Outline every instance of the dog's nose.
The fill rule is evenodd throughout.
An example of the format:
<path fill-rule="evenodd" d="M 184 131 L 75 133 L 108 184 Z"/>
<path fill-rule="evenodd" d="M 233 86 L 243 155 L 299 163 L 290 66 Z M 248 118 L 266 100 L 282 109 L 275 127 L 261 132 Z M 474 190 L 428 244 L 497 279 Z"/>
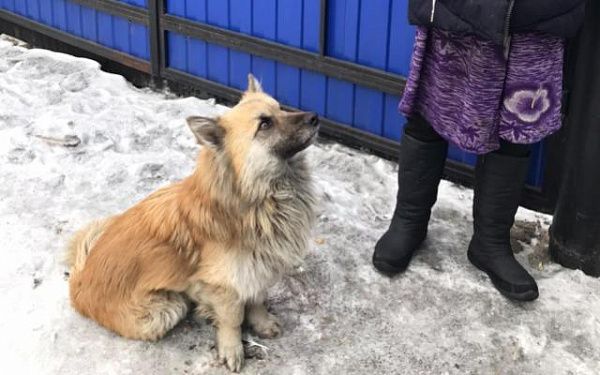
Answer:
<path fill-rule="evenodd" d="M 307 113 L 304 120 L 305 124 L 308 125 L 315 127 L 319 125 L 319 117 L 317 113 L 311 112 L 309 113 Z"/>

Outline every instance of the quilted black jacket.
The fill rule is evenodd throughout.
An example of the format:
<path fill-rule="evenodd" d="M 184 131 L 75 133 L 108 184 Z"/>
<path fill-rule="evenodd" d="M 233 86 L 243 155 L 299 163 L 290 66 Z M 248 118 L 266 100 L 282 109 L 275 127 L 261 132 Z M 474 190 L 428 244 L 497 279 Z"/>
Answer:
<path fill-rule="evenodd" d="M 434 26 L 445 30 L 463 33 L 472 33 L 501 45 L 506 42 L 511 33 L 534 31 L 546 32 L 558 36 L 568 38 L 573 37 L 580 27 L 584 16 L 586 0 L 409 0 L 409 22 L 414 25 L 425 26 Z"/>

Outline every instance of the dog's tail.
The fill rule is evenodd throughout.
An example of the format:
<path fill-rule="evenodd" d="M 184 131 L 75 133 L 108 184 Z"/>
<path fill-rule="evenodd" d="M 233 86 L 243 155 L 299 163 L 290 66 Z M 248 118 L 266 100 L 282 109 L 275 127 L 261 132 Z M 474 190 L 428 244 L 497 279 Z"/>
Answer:
<path fill-rule="evenodd" d="M 75 233 L 68 246 L 66 254 L 66 262 L 70 269 L 71 276 L 74 273 L 82 270 L 89 254 L 94 245 L 100 236 L 104 231 L 110 220 L 108 219 L 104 219 L 95 221 Z"/>

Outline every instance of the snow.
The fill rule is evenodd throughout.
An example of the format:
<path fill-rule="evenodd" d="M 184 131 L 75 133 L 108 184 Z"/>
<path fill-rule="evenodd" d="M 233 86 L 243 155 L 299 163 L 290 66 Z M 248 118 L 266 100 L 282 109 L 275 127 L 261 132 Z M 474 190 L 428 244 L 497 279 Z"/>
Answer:
<path fill-rule="evenodd" d="M 386 228 L 395 201 L 396 177 L 394 163 L 332 143 L 321 143 L 308 150 L 321 203 L 312 246 L 303 269 L 276 286 L 270 295 L 270 308 L 283 320 L 284 336 L 274 340 L 260 340 L 246 333 L 248 357 L 244 372 L 250 374 L 426 374 L 496 373 L 501 374 L 600 374 L 600 280 L 551 263 L 545 250 L 550 217 L 520 209 L 515 233 L 518 256 L 539 282 L 541 298 L 532 304 L 511 303 L 498 294 L 485 277 L 467 262 L 465 254 L 471 230 L 470 206 L 473 192 L 443 181 L 430 228 L 430 237 L 405 274 L 390 281 L 375 272 L 370 263 L 373 245 Z M 71 233 L 89 220 L 119 212 L 157 188 L 185 176 L 192 170 L 198 148 L 183 121 L 189 115 L 217 115 L 227 109 L 208 101 L 134 88 L 121 77 L 101 71 L 97 62 L 43 50 L 27 48 L 4 36 L 0 42 L 0 289 L 3 299 L 0 314 L 0 374 L 224 374 L 228 372 L 214 363 L 213 328 L 187 319 L 159 343 L 134 342 L 118 337 L 79 315 L 70 307 L 62 251 Z"/>

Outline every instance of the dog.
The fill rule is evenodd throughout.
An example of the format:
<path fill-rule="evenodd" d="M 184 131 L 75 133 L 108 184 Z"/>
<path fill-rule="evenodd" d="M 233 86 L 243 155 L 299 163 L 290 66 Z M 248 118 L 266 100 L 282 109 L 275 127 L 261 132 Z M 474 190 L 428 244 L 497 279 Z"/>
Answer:
<path fill-rule="evenodd" d="M 315 202 L 309 169 L 303 152 L 317 136 L 320 121 L 315 113 L 283 111 L 277 101 L 263 91 L 259 82 L 249 74 L 248 88 L 237 105 L 217 119 L 190 116 L 186 121 L 201 148 L 194 173 L 183 180 L 153 193 L 121 214 L 94 222 L 75 234 L 67 250 L 67 258 L 70 269 L 70 301 L 78 312 L 126 338 L 154 341 L 160 339 L 182 319 L 193 305 L 198 317 L 211 319 L 216 327 L 218 359 L 232 371 L 239 372 L 245 360 L 241 337 L 241 327 L 244 321 L 258 336 L 270 338 L 281 334 L 281 325 L 265 306 L 266 290 L 293 268 L 300 265 L 307 248 L 314 219 Z"/>

